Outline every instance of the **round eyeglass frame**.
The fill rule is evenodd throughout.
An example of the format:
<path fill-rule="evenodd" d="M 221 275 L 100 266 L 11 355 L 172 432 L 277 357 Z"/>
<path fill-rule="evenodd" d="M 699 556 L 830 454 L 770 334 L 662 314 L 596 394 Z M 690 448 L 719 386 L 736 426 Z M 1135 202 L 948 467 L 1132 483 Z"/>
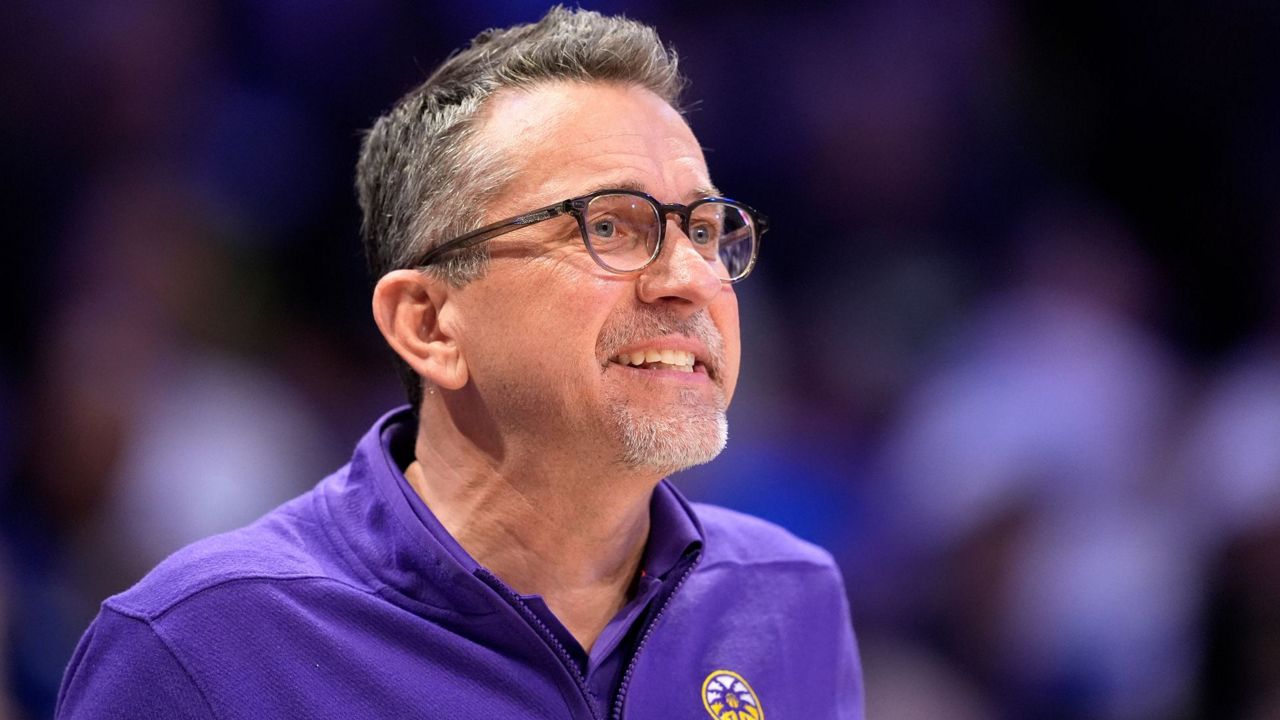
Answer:
<path fill-rule="evenodd" d="M 589 194 L 569 199 L 487 225 L 447 241 L 425 252 L 411 267 L 426 267 L 437 262 L 447 254 L 470 248 L 519 229 L 567 214 L 573 216 L 577 222 L 580 236 L 588 252 L 599 266 L 608 271 L 618 274 L 638 273 L 648 267 L 660 256 L 666 236 L 666 216 L 674 212 L 680 219 L 682 232 L 688 235 L 691 216 L 694 210 L 703 205 L 715 203 L 728 205 L 743 211 L 751 221 L 754 235 L 751 256 L 743 269 L 736 277 L 720 278 L 721 282 L 732 284 L 740 281 L 749 275 L 754 268 L 758 259 L 762 236 L 768 228 L 768 218 L 746 204 L 720 196 L 703 197 L 688 204 L 675 203 L 665 204 L 648 194 L 637 190 L 623 189 L 603 189 Z M 645 200 L 654 208 L 658 220 L 658 236 L 650 257 L 638 268 L 627 270 L 619 270 L 608 265 L 597 253 L 589 241 L 585 212 L 591 200 L 606 195 L 629 195 Z"/>

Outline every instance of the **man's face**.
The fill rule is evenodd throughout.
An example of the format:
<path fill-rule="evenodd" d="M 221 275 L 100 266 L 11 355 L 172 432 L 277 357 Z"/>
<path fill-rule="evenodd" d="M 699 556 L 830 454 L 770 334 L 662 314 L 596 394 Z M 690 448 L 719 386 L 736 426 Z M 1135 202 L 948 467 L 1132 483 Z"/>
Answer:
<path fill-rule="evenodd" d="M 671 471 L 710 460 L 723 448 L 726 436 L 724 413 L 737 381 L 740 350 L 736 296 L 730 286 L 721 282 L 671 217 L 660 257 L 642 272 L 616 275 L 598 266 L 585 250 L 575 221 L 566 215 L 491 241 L 488 273 L 454 293 L 458 341 L 475 390 L 502 436 L 565 459 Z M 487 223 L 601 189 L 626 188 L 641 190 L 666 203 L 687 203 L 713 192 L 699 144 L 680 115 L 649 90 L 619 85 L 556 82 L 527 91 L 504 91 L 488 101 L 479 141 L 498 146 L 519 172 L 514 181 L 487 210 Z M 663 364 L 634 366 L 638 354 L 668 350 L 692 354 L 696 360 L 692 373 Z"/>

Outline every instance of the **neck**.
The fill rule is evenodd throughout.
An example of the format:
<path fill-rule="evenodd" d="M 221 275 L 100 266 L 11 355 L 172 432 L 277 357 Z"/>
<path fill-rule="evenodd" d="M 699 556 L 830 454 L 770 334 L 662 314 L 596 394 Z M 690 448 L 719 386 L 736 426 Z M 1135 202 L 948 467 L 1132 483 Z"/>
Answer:
<path fill-rule="evenodd" d="M 415 460 L 406 471 L 407 480 L 448 532 L 477 561 L 519 593 L 541 595 L 547 605 L 588 652 L 603 629 L 626 602 L 638 570 L 649 531 L 649 501 L 661 474 L 636 472 L 619 475 L 616 470 L 548 465 L 530 457 L 520 458 L 509 445 L 499 459 L 457 436 L 420 425 Z"/>

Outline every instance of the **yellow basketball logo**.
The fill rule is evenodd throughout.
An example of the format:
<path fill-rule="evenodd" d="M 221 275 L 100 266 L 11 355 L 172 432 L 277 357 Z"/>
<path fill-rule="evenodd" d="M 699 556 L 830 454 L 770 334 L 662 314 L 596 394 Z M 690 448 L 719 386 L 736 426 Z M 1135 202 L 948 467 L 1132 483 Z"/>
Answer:
<path fill-rule="evenodd" d="M 737 673 L 726 670 L 716 670 L 707 676 L 702 686 L 702 696 L 705 707 L 714 720 L 763 720 L 764 714 L 758 698 L 747 682 Z"/>

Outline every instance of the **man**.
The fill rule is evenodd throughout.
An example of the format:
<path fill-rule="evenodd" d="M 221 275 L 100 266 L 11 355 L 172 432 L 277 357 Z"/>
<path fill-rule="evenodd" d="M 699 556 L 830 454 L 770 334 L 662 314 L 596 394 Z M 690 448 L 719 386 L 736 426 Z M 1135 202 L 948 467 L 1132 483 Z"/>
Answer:
<path fill-rule="evenodd" d="M 263 718 L 267 717 L 610 718 L 861 718 L 860 676 L 842 583 L 829 555 L 760 520 L 685 501 L 663 477 L 713 458 L 726 443 L 725 411 L 738 376 L 739 338 L 734 283 L 754 265 L 764 218 L 714 190 L 698 143 L 674 106 L 681 83 L 674 60 L 650 29 L 625 19 L 554 9 L 537 24 L 482 34 L 379 120 L 366 139 L 357 174 L 377 325 L 401 362 L 412 406 L 379 419 L 342 470 L 248 528 L 197 543 L 168 559 L 133 588 L 108 600 L 72 659 L 60 696 L 60 717 Z"/>

